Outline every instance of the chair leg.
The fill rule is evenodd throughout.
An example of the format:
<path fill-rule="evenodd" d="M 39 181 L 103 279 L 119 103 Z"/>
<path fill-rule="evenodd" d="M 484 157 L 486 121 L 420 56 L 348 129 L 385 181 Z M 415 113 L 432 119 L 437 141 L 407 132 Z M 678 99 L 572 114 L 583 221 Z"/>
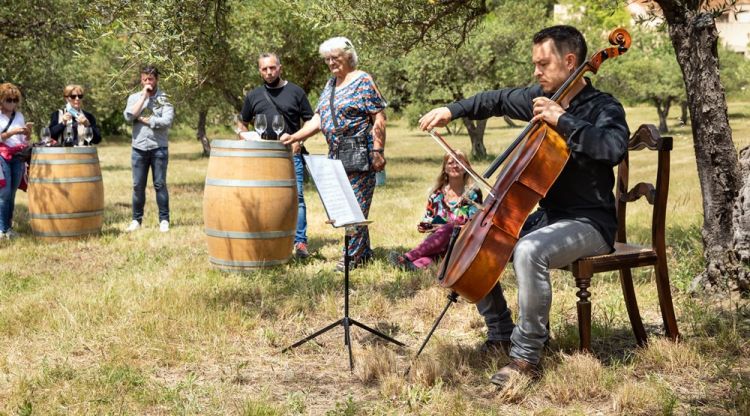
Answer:
<path fill-rule="evenodd" d="M 576 294 L 579 299 L 577 303 L 577 307 L 579 330 L 579 335 L 580 349 L 586 352 L 591 352 L 591 304 L 589 300 L 591 294 L 587 289 L 589 288 L 591 280 L 591 276 L 589 273 L 588 277 L 582 276 L 576 276 L 575 279 L 577 288 L 579 289 Z"/>
<path fill-rule="evenodd" d="M 671 340 L 676 341 L 679 337 L 679 333 L 673 305 L 670 285 L 668 271 L 665 258 L 661 256 L 655 268 L 656 274 L 656 283 L 660 307 L 665 330 L 666 334 Z"/>
<path fill-rule="evenodd" d="M 620 280 L 626 307 L 633 331 L 638 345 L 644 347 L 647 343 L 647 337 L 639 311 L 633 283 L 631 269 L 620 269 Z"/>

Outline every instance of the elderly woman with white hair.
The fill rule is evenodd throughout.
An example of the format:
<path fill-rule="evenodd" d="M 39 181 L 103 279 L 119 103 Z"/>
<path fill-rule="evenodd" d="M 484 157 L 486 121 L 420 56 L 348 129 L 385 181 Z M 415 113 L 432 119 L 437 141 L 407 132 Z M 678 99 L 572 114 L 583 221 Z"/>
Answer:
<path fill-rule="evenodd" d="M 286 144 L 303 141 L 321 131 L 324 135 L 329 148 L 328 157 L 341 160 L 364 215 L 368 216 L 375 186 L 375 172 L 383 170 L 386 163 L 384 156 L 385 134 L 385 115 L 384 110 L 387 104 L 369 74 L 357 69 L 358 57 L 355 49 L 350 40 L 344 37 L 334 37 L 323 42 L 319 47 L 319 51 L 333 76 L 327 82 L 321 94 L 313 118 L 305 123 L 301 129 L 292 135 L 284 135 L 281 139 Z M 372 258 L 368 227 L 360 226 L 350 241 L 348 252 L 352 260 L 350 267 L 357 268 Z M 344 258 L 337 265 L 337 270 L 344 271 Z"/>

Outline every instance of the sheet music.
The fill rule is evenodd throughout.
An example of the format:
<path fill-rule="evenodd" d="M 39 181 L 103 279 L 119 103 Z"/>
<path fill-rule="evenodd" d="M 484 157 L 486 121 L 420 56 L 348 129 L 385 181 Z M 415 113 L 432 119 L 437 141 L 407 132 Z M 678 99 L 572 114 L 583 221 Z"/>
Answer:
<path fill-rule="evenodd" d="M 304 157 L 307 168 L 310 173 L 315 184 L 329 219 L 334 221 L 333 227 L 339 227 L 366 222 L 343 166 L 340 160 L 330 159 L 323 155 L 305 155 Z"/>

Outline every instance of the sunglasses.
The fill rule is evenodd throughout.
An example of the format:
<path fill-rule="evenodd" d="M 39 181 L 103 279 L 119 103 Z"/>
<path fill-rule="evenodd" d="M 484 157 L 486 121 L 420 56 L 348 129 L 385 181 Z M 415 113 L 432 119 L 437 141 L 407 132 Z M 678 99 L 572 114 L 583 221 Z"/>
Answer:
<path fill-rule="evenodd" d="M 4 101 L 7 103 L 19 103 L 20 101 L 20 99 L 18 98 L 6 98 Z"/>
<path fill-rule="evenodd" d="M 68 94 L 68 98 L 73 99 L 83 99 L 84 97 L 84 95 L 82 94 L 79 95 L 73 94 L 69 95 Z"/>

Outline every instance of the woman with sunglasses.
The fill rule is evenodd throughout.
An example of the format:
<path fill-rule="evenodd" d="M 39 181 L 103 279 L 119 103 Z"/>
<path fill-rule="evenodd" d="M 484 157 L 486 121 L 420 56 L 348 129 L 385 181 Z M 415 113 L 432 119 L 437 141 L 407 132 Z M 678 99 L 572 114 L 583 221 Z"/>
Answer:
<path fill-rule="evenodd" d="M 16 192 L 21 182 L 24 171 L 24 161 L 20 152 L 29 146 L 28 138 L 30 137 L 31 123 L 26 123 L 23 114 L 17 110 L 22 98 L 19 88 L 10 83 L 2 83 L 0 87 L 0 164 L 2 171 L 0 178 L 0 239 L 8 239 L 16 235 L 11 230 Z"/>
<path fill-rule="evenodd" d="M 49 128 L 52 139 L 59 145 L 64 146 L 73 146 L 79 143 L 86 143 L 82 140 L 78 140 L 83 138 L 84 129 L 89 126 L 94 134 L 90 144 L 97 144 L 102 140 L 94 115 L 82 109 L 82 105 L 84 97 L 84 89 L 81 85 L 71 84 L 65 87 L 63 93 L 66 102 L 65 107 L 52 113 Z M 72 133 L 67 138 L 65 134 L 66 128 Z"/>

